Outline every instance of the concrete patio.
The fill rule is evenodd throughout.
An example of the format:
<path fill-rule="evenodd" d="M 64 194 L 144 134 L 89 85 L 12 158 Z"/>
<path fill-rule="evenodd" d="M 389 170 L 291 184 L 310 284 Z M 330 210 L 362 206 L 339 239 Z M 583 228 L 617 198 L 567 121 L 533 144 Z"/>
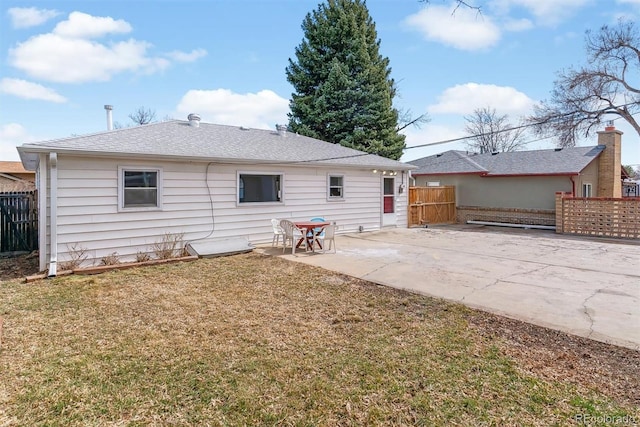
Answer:
<path fill-rule="evenodd" d="M 469 306 L 596 340 L 640 350 L 640 242 L 560 236 L 548 231 L 471 226 L 443 226 L 432 228 L 395 229 L 336 236 L 337 253 L 287 253 L 267 247 L 261 247 L 264 252 L 393 287 L 462 303 Z"/>

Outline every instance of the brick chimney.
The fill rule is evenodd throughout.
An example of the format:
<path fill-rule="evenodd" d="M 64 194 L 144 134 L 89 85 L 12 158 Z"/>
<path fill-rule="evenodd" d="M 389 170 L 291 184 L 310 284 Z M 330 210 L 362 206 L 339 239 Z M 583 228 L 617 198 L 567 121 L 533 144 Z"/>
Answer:
<path fill-rule="evenodd" d="M 598 182 L 597 197 L 618 198 L 622 198 L 621 165 L 621 137 L 623 132 L 616 130 L 612 122 L 608 122 L 604 131 L 597 132 L 598 136 L 598 145 L 604 145 L 605 148 L 598 158 Z"/>

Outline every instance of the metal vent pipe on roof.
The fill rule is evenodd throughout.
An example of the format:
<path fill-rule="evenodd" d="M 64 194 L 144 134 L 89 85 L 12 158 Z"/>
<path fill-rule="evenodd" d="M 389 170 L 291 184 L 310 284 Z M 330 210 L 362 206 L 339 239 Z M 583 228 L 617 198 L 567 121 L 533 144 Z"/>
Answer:
<path fill-rule="evenodd" d="M 188 115 L 188 119 L 190 126 L 195 127 L 199 127 L 199 124 L 201 119 L 199 115 L 197 114 L 192 113 Z"/>
<path fill-rule="evenodd" d="M 106 110 L 107 126 L 107 130 L 109 131 L 113 130 L 113 125 L 112 114 L 113 106 L 111 105 L 104 105 L 104 109 Z"/>
<path fill-rule="evenodd" d="M 276 124 L 276 128 L 278 135 L 283 136 L 281 137 L 286 137 L 286 134 L 288 129 L 287 125 L 282 125 Z"/>

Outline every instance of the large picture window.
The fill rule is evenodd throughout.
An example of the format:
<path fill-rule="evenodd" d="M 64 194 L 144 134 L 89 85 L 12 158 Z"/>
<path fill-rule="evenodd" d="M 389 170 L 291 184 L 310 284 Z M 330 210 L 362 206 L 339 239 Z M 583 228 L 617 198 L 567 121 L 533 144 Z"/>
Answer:
<path fill-rule="evenodd" d="M 157 209 L 161 208 L 161 190 L 162 170 L 157 168 L 152 168 L 119 167 L 119 208 L 123 210 L 142 210 Z"/>
<path fill-rule="evenodd" d="M 277 202 L 281 202 L 282 198 L 282 174 L 266 174 L 244 173 L 238 173 L 238 199 L 239 203 L 254 203 Z"/>

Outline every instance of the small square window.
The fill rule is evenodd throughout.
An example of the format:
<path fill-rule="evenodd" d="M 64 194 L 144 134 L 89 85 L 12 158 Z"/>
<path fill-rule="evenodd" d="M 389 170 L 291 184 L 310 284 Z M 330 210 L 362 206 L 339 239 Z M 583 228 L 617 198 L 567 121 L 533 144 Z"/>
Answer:
<path fill-rule="evenodd" d="M 338 199 L 344 199 L 344 177 L 341 175 L 329 175 L 328 180 L 328 198 L 333 200 Z"/>
<path fill-rule="evenodd" d="M 582 197 L 587 198 L 592 197 L 592 184 L 588 183 L 584 183 L 583 185 L 582 183 Z"/>
<path fill-rule="evenodd" d="M 119 167 L 119 180 L 118 184 L 119 192 L 119 209 L 126 210 L 151 210 L 161 208 L 161 169 L 133 168 Z"/>

